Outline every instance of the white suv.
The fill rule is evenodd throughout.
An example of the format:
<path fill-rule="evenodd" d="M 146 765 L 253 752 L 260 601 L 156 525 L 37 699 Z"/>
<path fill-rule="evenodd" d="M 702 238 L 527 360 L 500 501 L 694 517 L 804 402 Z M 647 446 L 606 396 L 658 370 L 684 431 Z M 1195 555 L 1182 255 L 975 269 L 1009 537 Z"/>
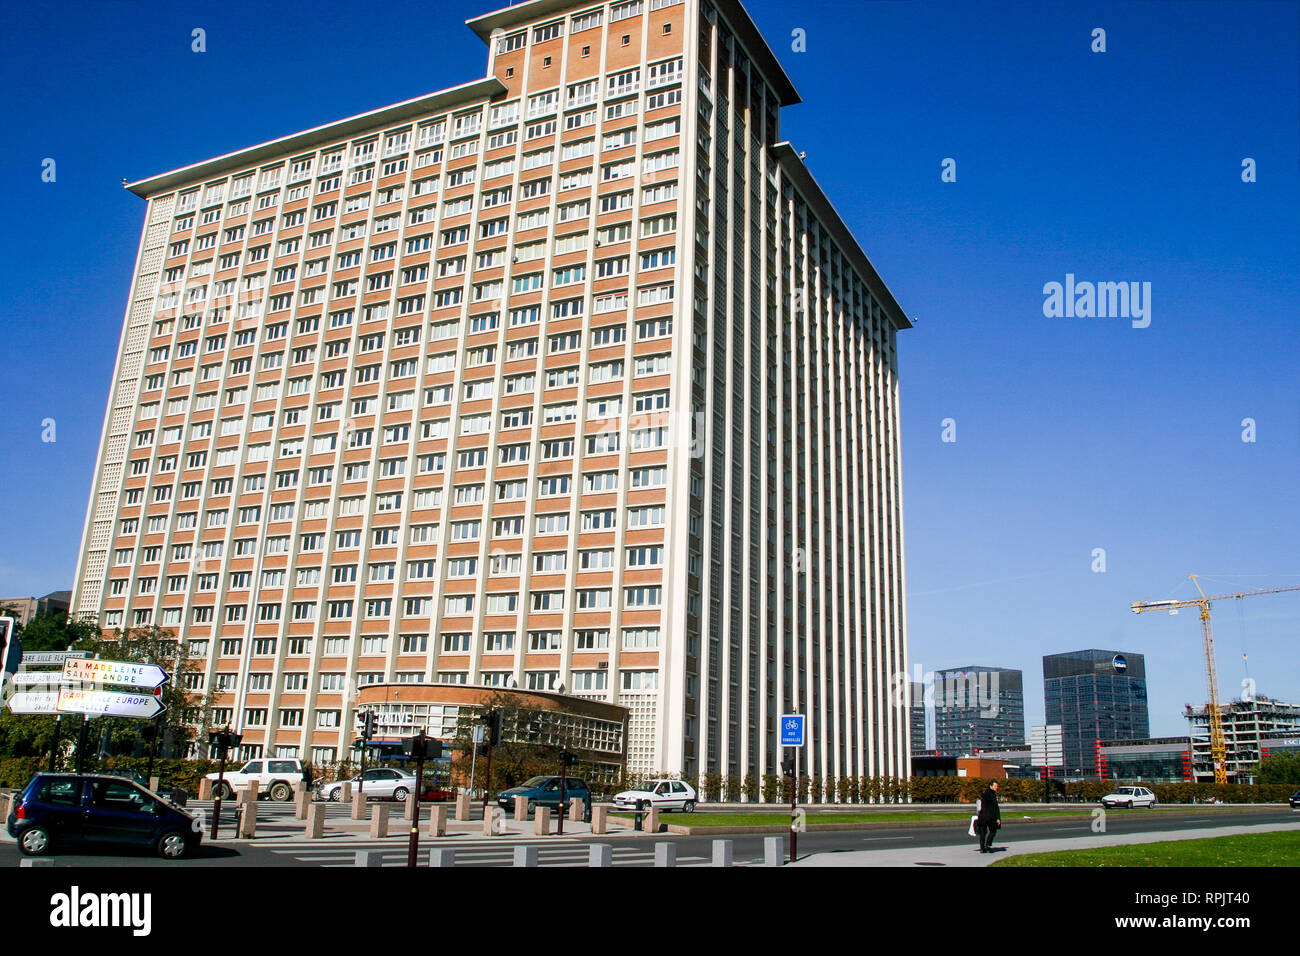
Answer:
<path fill-rule="evenodd" d="M 217 772 L 207 774 L 206 779 L 213 781 L 215 797 L 219 788 L 222 799 L 229 799 L 237 791 L 245 790 L 250 782 L 257 781 L 259 785 L 259 795 L 268 795 L 273 801 L 289 801 L 293 799 L 294 785 L 302 780 L 310 786 L 309 775 L 299 759 L 280 758 L 250 760 L 236 771 L 227 771 L 219 784 Z"/>
<path fill-rule="evenodd" d="M 1155 807 L 1157 802 L 1154 793 L 1145 787 L 1136 786 L 1132 787 L 1120 787 L 1111 793 L 1101 798 L 1100 803 L 1107 809 L 1144 807 L 1151 808 Z"/>

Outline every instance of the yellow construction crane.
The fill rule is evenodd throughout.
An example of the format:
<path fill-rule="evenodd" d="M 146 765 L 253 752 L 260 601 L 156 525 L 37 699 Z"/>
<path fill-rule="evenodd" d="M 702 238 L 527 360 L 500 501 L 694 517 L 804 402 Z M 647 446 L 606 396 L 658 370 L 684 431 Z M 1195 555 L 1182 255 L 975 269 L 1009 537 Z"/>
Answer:
<path fill-rule="evenodd" d="M 1211 596 L 1206 596 L 1200 586 L 1196 574 L 1189 575 L 1200 595 L 1198 599 L 1142 602 L 1132 602 L 1131 609 L 1138 614 L 1149 611 L 1164 610 L 1175 613 L 1181 608 L 1198 607 L 1200 611 L 1208 690 L 1207 716 L 1210 724 L 1211 752 L 1216 784 L 1227 784 L 1226 748 L 1219 702 L 1217 676 L 1210 611 L 1211 602 L 1259 595 L 1300 590 L 1300 585 L 1286 586 Z"/>

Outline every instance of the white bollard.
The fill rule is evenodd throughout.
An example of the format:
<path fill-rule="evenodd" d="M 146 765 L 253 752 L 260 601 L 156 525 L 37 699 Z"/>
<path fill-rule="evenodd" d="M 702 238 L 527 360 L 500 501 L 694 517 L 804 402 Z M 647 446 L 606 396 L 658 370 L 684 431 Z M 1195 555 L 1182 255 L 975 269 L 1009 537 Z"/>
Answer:
<path fill-rule="evenodd" d="M 430 867 L 446 868 L 455 866 L 455 850 L 452 848 L 433 848 L 430 854 Z"/>
<path fill-rule="evenodd" d="M 733 840 L 715 839 L 713 843 L 712 865 L 722 867 L 731 867 L 733 864 Z"/>
<path fill-rule="evenodd" d="M 764 866 L 775 867 L 782 866 L 784 861 L 784 838 L 779 836 L 764 837 Z"/>
<path fill-rule="evenodd" d="M 355 867 L 383 867 L 383 857 L 381 852 L 360 850 L 362 851 L 356 851 Z"/>
<path fill-rule="evenodd" d="M 612 867 L 612 846 L 607 844 L 591 844 L 589 850 L 589 867 Z"/>
<path fill-rule="evenodd" d="M 655 844 L 655 867 L 676 867 L 676 844 L 671 842 L 660 842 Z"/>

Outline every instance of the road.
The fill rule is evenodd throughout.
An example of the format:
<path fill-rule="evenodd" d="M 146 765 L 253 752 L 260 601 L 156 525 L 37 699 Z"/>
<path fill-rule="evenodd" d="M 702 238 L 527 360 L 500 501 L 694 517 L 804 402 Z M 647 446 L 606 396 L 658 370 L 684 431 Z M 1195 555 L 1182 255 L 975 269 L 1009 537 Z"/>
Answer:
<path fill-rule="evenodd" d="M 57 854 L 57 866 L 315 867 L 355 865 L 358 851 L 379 852 L 388 866 L 405 865 L 407 841 L 400 837 L 374 841 L 362 835 L 334 834 L 317 841 L 301 839 L 302 824 L 294 819 L 291 805 L 262 803 L 259 809 L 258 840 L 205 842 L 197 857 L 177 863 L 162 860 L 143 852 L 127 853 L 114 849 L 80 849 L 77 853 Z M 616 834 L 596 837 L 489 838 L 464 834 L 436 840 L 421 836 L 421 860 L 426 863 L 429 846 L 455 848 L 457 865 L 510 866 L 515 845 L 538 845 L 540 865 L 586 866 L 591 842 L 612 845 L 614 866 L 652 866 L 656 842 L 676 843 L 678 866 L 705 865 L 711 859 L 713 839 L 732 839 L 736 865 L 762 864 L 764 835 L 689 836 Z M 972 844 L 963 822 L 904 829 L 867 829 L 799 834 L 800 857 L 810 854 L 900 847 L 934 847 Z M 1300 820 L 1300 814 L 1285 807 L 1275 810 L 1235 810 L 1228 808 L 1155 816 L 1139 810 L 1110 812 L 1106 829 L 1112 834 L 1204 829 L 1240 824 L 1288 823 Z M 1017 822 L 1014 808 L 1005 814 L 999 844 L 1014 844 L 1018 839 L 1050 840 L 1086 837 L 1092 832 L 1089 819 L 1056 819 L 1030 824 Z M 13 841 L 4 835 L 0 844 L 0 867 L 17 866 L 21 857 Z M 329 805 L 328 820 L 348 819 L 347 805 Z M 210 804 L 191 803 L 191 807 L 209 812 Z M 666 819 L 683 823 L 689 818 L 672 814 Z M 233 823 L 222 824 L 230 834 Z M 392 832 L 402 832 L 396 821 Z"/>

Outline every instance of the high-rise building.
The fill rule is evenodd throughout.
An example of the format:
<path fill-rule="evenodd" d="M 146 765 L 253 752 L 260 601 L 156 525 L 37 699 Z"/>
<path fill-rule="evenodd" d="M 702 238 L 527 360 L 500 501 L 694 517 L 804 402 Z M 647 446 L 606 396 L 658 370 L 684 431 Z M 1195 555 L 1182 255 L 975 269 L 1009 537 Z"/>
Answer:
<path fill-rule="evenodd" d="M 936 749 L 941 754 L 957 756 L 969 755 L 1023 745 L 1025 740 L 1023 678 L 1021 670 L 995 667 L 972 666 L 935 672 L 933 694 L 935 718 Z"/>
<path fill-rule="evenodd" d="M 1148 702 L 1144 658 L 1141 654 L 1108 650 L 1091 649 L 1043 656 L 1046 723 L 1062 725 L 1064 767 L 1060 776 L 1079 778 L 1099 775 L 1097 741 L 1110 742 L 1149 737 Z"/>
<path fill-rule="evenodd" d="M 910 741 L 913 754 L 927 749 L 927 710 L 925 692 L 925 683 L 913 681 L 910 687 Z"/>
<path fill-rule="evenodd" d="M 148 204 L 86 521 L 73 606 L 108 627 L 172 627 L 205 662 L 200 688 L 218 692 L 215 718 L 242 730 L 246 753 L 331 759 L 352 739 L 356 684 L 435 682 L 559 691 L 627 706 L 630 770 L 736 774 L 779 772 L 778 715 L 796 710 L 809 718 L 803 765 L 814 776 L 907 774 L 910 717 L 891 680 L 906 671 L 896 335 L 909 321 L 794 149 L 779 136 L 780 111 L 800 98 L 743 7 L 734 0 L 530 1 L 467 21 L 487 47 L 486 77 L 130 184 Z"/>
<path fill-rule="evenodd" d="M 1300 732 L 1300 706 L 1256 695 L 1250 699 L 1227 701 L 1219 709 L 1226 750 L 1226 770 L 1230 782 L 1254 782 L 1254 774 L 1266 741 L 1273 735 Z M 1186 705 L 1184 715 L 1189 723 L 1192 752 L 1192 773 L 1196 781 L 1214 781 L 1214 776 L 1208 707 Z"/>

